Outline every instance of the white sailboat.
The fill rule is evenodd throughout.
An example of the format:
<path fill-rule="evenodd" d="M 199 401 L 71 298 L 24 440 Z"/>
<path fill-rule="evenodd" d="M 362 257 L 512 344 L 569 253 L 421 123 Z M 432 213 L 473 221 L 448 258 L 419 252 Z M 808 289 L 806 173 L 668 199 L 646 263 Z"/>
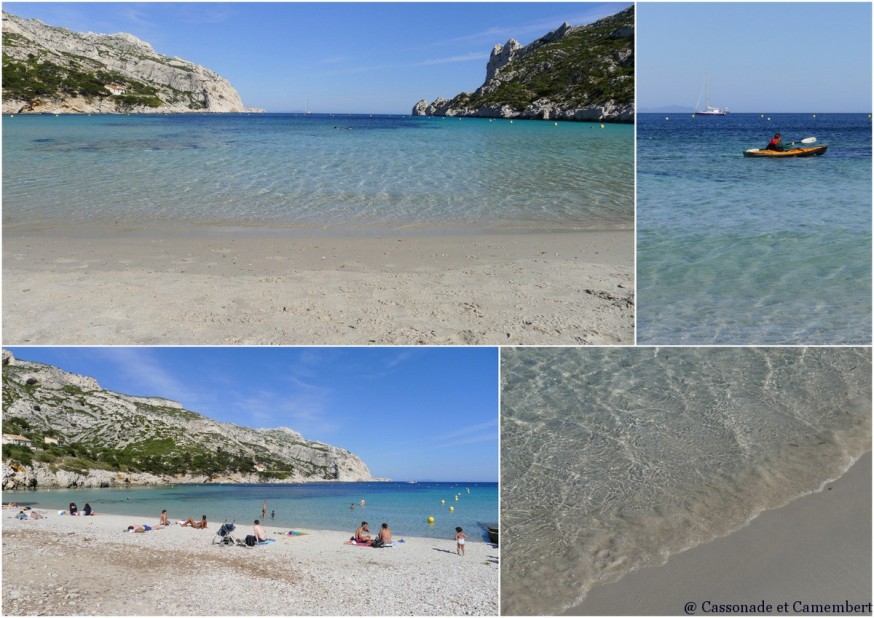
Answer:
<path fill-rule="evenodd" d="M 705 80 L 705 84 L 696 104 L 694 114 L 697 116 L 724 116 L 730 113 L 729 112 L 728 108 L 719 108 L 710 105 L 709 94 L 709 76 L 707 76 Z M 705 108 L 701 111 L 700 104 L 702 93 L 705 98 Z"/>
<path fill-rule="evenodd" d="M 305 115 L 311 115 L 312 113 L 310 109 L 310 104 L 308 99 L 306 106 Z"/>

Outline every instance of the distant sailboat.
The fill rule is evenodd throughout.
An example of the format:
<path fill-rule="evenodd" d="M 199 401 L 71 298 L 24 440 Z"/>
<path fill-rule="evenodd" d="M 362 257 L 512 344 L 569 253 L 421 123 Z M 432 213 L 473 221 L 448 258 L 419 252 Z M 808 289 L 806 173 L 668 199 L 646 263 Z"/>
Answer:
<path fill-rule="evenodd" d="M 309 101 L 307 101 L 305 113 L 305 115 L 311 115 L 312 113 L 310 109 L 310 105 Z"/>
<path fill-rule="evenodd" d="M 699 96 L 698 102 L 696 103 L 694 115 L 699 116 L 724 116 L 730 113 L 727 108 L 719 108 L 710 105 L 709 94 L 709 76 L 707 76 L 705 80 L 705 84 Z M 700 104 L 702 93 L 705 97 L 705 106 L 704 110 L 700 110 Z"/>

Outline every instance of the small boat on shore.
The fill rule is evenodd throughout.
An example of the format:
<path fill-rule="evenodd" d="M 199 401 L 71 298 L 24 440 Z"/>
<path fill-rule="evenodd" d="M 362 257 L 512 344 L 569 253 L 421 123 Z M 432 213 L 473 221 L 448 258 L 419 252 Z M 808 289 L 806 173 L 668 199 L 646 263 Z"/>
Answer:
<path fill-rule="evenodd" d="M 498 545 L 498 536 L 499 532 L 497 524 L 483 524 L 484 527 L 488 533 L 490 541 L 496 545 Z"/>
<path fill-rule="evenodd" d="M 822 156 L 826 151 L 829 145 L 818 145 L 820 146 L 791 148 L 783 151 L 761 149 L 750 149 L 743 152 L 744 157 L 775 158 L 786 158 L 809 157 Z"/>

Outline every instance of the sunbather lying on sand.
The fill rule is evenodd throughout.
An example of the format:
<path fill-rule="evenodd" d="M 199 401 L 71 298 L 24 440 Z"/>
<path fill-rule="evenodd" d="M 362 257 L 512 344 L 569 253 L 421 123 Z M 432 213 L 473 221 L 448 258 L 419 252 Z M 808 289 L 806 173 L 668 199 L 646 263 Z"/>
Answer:
<path fill-rule="evenodd" d="M 203 529 L 207 528 L 207 520 L 206 515 L 203 515 L 201 521 L 197 522 L 190 518 L 180 524 L 180 525 L 184 527 L 186 526 L 190 526 L 194 528 Z"/>
<path fill-rule="evenodd" d="M 142 533 L 153 530 L 152 526 L 145 525 L 129 525 L 126 530 L 128 532 L 138 533 Z"/>

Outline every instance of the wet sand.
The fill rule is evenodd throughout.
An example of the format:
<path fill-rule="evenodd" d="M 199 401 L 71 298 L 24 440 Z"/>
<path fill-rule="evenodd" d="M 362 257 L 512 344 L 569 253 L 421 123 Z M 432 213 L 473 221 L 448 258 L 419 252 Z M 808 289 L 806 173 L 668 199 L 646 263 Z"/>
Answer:
<path fill-rule="evenodd" d="M 744 528 L 727 536 L 672 556 L 665 564 L 632 572 L 615 583 L 593 588 L 581 604 L 567 611 L 567 615 L 713 615 L 713 606 L 764 603 L 772 605 L 771 614 L 817 614 L 842 613 L 871 614 L 872 588 L 872 460 L 870 451 L 846 473 L 819 492 L 799 498 L 782 508 L 764 512 Z M 846 603 L 866 607 L 855 611 L 805 611 L 805 606 Z M 691 612 L 687 611 L 686 603 L 696 604 Z M 788 602 L 782 613 L 777 607 Z"/>

